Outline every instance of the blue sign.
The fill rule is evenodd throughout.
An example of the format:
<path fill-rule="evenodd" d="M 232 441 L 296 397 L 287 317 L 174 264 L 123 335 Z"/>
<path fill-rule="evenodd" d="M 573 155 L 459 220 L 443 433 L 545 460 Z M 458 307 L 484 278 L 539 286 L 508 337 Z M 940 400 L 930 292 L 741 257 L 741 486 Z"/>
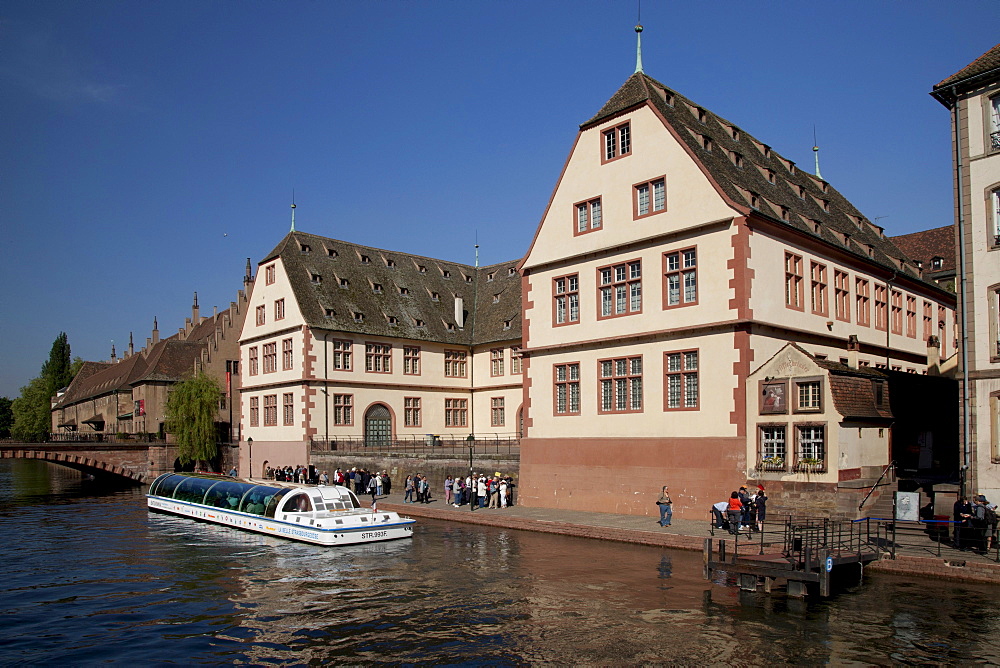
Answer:
<path fill-rule="evenodd" d="M 833 558 L 829 555 L 826 560 L 826 570 L 827 572 L 831 572 L 833 567 Z"/>

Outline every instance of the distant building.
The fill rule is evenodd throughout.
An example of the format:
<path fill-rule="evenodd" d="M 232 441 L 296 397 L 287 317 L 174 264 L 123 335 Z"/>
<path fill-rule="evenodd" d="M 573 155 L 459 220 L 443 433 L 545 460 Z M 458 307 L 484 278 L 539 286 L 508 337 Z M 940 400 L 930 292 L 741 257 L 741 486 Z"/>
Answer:
<path fill-rule="evenodd" d="M 934 86 L 931 95 L 950 110 L 954 163 L 958 286 L 961 336 L 966 343 L 959 360 L 959 372 L 962 390 L 962 421 L 963 465 L 967 467 L 966 492 L 982 492 L 992 499 L 1000 496 L 1000 45 L 997 45 L 967 66 Z"/>
<path fill-rule="evenodd" d="M 951 292 L 955 292 L 956 260 L 955 225 L 951 225 L 928 230 L 890 237 L 891 241 L 905 253 L 907 257 L 922 269 L 924 278 L 940 285 Z"/>
<path fill-rule="evenodd" d="M 262 260 L 240 340 L 242 375 L 242 420 L 245 448 L 241 448 L 241 470 L 260 477 L 267 467 L 308 464 L 312 452 L 334 450 L 341 443 L 353 442 L 384 448 L 403 442 L 465 442 L 470 435 L 482 440 L 516 440 L 521 430 L 521 285 L 515 261 L 478 267 L 370 247 L 292 231 Z"/>
<path fill-rule="evenodd" d="M 196 293 L 191 315 L 175 335 L 161 339 L 155 317 L 151 336 L 141 350 L 135 351 L 132 339 L 122 359 L 118 359 L 113 348 L 111 361 L 105 362 L 86 362 L 67 388 L 52 401 L 52 438 L 63 440 L 101 440 L 119 435 L 130 437 L 165 437 L 166 401 L 172 385 L 201 371 L 215 377 L 223 391 L 216 420 L 221 442 L 238 441 L 239 391 L 240 386 L 238 337 L 246 314 L 248 295 L 253 286 L 248 272 L 244 290 L 240 290 L 228 309 L 201 317 Z"/>

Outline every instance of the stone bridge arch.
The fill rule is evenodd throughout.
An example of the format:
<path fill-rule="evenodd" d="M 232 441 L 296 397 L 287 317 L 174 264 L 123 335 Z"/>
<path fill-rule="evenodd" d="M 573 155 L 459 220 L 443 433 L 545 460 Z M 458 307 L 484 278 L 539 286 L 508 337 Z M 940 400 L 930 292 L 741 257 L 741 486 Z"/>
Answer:
<path fill-rule="evenodd" d="M 96 443 L 90 444 L 41 443 L 37 444 L 0 444 L 0 459 L 36 459 L 98 475 L 111 475 L 140 484 L 150 483 L 159 473 L 173 471 L 174 447 L 162 444 L 124 444 Z"/>

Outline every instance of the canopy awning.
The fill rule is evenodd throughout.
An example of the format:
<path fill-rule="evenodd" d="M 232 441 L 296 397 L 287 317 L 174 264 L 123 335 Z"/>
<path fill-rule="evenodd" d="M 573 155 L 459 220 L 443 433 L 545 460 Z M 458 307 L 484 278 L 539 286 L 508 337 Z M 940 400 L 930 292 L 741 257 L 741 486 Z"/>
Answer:
<path fill-rule="evenodd" d="M 75 422 L 64 422 L 57 425 L 60 428 L 67 428 L 71 430 L 75 430 L 77 426 Z"/>
<path fill-rule="evenodd" d="M 105 421 L 102 414 L 97 414 L 85 420 L 82 420 L 82 423 L 89 424 L 103 424 Z"/>
<path fill-rule="evenodd" d="M 118 415 L 117 418 L 119 420 L 129 420 L 133 418 L 133 412 L 128 412 L 130 413 L 126 413 Z"/>

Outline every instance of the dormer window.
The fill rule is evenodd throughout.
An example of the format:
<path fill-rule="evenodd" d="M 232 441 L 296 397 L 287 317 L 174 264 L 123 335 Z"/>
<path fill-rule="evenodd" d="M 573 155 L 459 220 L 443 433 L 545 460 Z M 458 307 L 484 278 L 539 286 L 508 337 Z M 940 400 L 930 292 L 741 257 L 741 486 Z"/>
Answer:
<path fill-rule="evenodd" d="M 473 277 L 470 275 L 464 275 L 465 281 L 465 282 L 470 283 L 474 282 L 473 281 Z"/>
<path fill-rule="evenodd" d="M 780 209 L 780 213 L 782 220 L 787 221 L 789 220 L 789 210 L 787 207 L 783 206 Z"/>
<path fill-rule="evenodd" d="M 448 279 L 452 278 L 451 277 L 451 272 L 448 270 L 442 270 L 442 277 Z"/>
<path fill-rule="evenodd" d="M 703 134 L 702 139 L 702 144 L 704 149 L 709 152 L 713 150 L 713 142 L 711 138 Z"/>
<path fill-rule="evenodd" d="M 758 195 L 754 193 L 750 193 L 750 204 L 751 208 L 759 210 L 760 206 L 760 199 Z"/>
<path fill-rule="evenodd" d="M 335 317 L 335 310 L 330 308 L 326 308 L 325 311 L 325 315 L 327 318 L 331 318 Z"/>
<path fill-rule="evenodd" d="M 931 266 L 932 270 L 942 269 L 944 260 L 941 256 L 934 256 L 931 261 Z"/>
<path fill-rule="evenodd" d="M 773 170 L 767 169 L 765 172 L 765 176 L 767 180 L 771 185 L 775 184 L 775 174 Z"/>
<path fill-rule="evenodd" d="M 400 285 L 399 290 L 399 294 L 405 296 L 410 294 L 408 288 Z"/>
<path fill-rule="evenodd" d="M 769 159 L 771 156 L 771 150 L 769 146 L 764 145 L 763 147 L 762 145 L 762 150 L 764 157 Z"/>
<path fill-rule="evenodd" d="M 499 294 L 495 294 L 493 297 L 493 303 L 495 304 L 499 303 L 500 299 L 500 295 Z"/>
<path fill-rule="evenodd" d="M 457 326 L 453 323 L 445 323 L 446 329 L 448 331 L 455 331 L 456 327 Z"/>
<path fill-rule="evenodd" d="M 365 265 L 367 265 L 371 263 L 369 256 L 363 254 L 361 255 L 360 256 L 360 262 Z"/>
<path fill-rule="evenodd" d="M 418 269 L 419 273 L 424 274 L 428 271 L 427 270 L 426 266 L 422 265 L 418 265 Z"/>
<path fill-rule="evenodd" d="M 392 269 L 396 267 L 396 262 L 392 259 L 387 259 L 385 260 L 386 264 L 387 268 L 388 268 Z"/>
<path fill-rule="evenodd" d="M 322 283 L 322 279 L 321 275 L 317 274 L 311 274 L 311 282 L 316 285 L 318 285 Z"/>
<path fill-rule="evenodd" d="M 339 255 L 337 250 L 330 248 L 325 249 L 327 250 L 328 257 L 336 258 Z"/>
<path fill-rule="evenodd" d="M 512 321 L 510 320 L 505 320 L 503 329 L 506 330 L 510 330 L 511 328 Z"/>
<path fill-rule="evenodd" d="M 425 327 L 425 322 L 421 319 L 414 319 L 414 325 L 419 328 Z"/>
<path fill-rule="evenodd" d="M 345 289 L 349 287 L 349 283 L 348 279 L 344 278 L 341 278 L 339 282 L 340 287 Z"/>
<path fill-rule="evenodd" d="M 798 197 L 801 199 L 805 199 L 806 194 L 806 190 L 804 186 L 800 185 L 796 185 Z"/>
<path fill-rule="evenodd" d="M 387 321 L 389 326 L 395 326 L 398 324 L 398 320 L 396 316 L 387 316 Z"/>
<path fill-rule="evenodd" d="M 311 252 L 311 246 L 307 244 L 302 244 L 301 243 L 300 248 L 301 253 L 306 254 Z"/>
<path fill-rule="evenodd" d="M 372 289 L 375 294 L 382 294 L 383 290 L 382 284 L 374 283 L 372 285 Z"/>
<path fill-rule="evenodd" d="M 693 110 L 697 118 L 700 123 L 705 123 L 707 116 L 705 109 L 698 107 Z"/>
<path fill-rule="evenodd" d="M 487 274 L 487 279 L 488 283 L 493 281 L 495 276 L 495 272 L 491 272 Z"/>
<path fill-rule="evenodd" d="M 439 293 L 431 291 L 431 299 L 436 302 L 440 301 L 440 297 Z"/>
<path fill-rule="evenodd" d="M 516 273 L 516 268 L 514 267 L 510 267 L 508 270 L 508 276 L 514 276 Z"/>
<path fill-rule="evenodd" d="M 743 169 L 743 156 L 739 153 L 734 151 L 730 153 L 730 158 L 735 167 L 739 169 Z"/>
<path fill-rule="evenodd" d="M 740 141 L 740 133 L 739 129 L 731 125 L 729 129 L 732 139 L 735 141 Z"/>
<path fill-rule="evenodd" d="M 364 321 L 364 317 L 363 313 L 359 312 L 354 312 L 353 317 L 354 315 L 354 320 L 356 323 L 360 323 Z"/>

